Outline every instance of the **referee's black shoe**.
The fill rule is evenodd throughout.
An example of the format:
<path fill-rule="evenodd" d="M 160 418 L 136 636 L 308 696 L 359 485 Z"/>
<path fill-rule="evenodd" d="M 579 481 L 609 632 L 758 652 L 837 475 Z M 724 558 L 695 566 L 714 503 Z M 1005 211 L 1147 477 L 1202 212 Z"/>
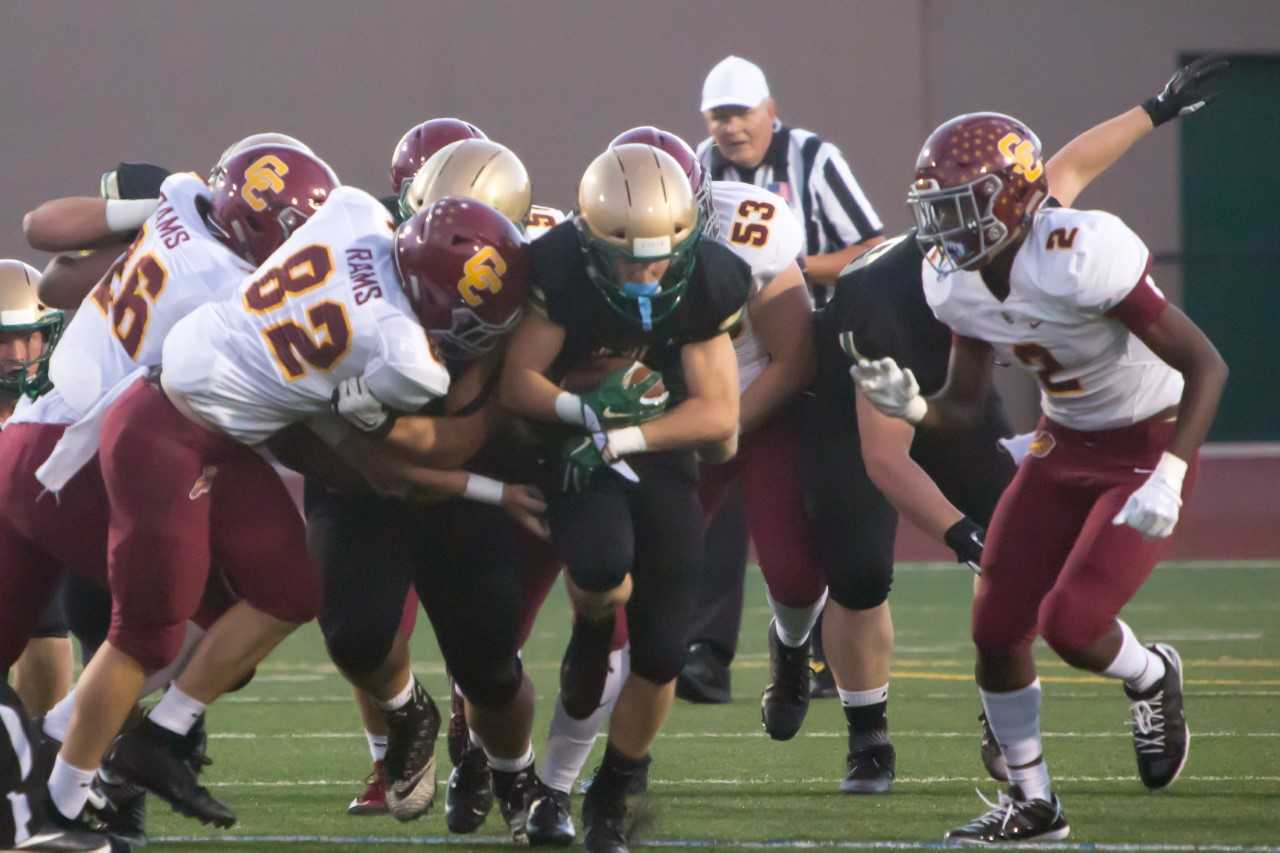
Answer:
<path fill-rule="evenodd" d="M 178 812 L 224 829 L 233 826 L 237 820 L 235 814 L 198 782 L 192 740 L 163 728 L 145 717 L 134 729 L 122 733 L 117 739 L 105 762 L 112 771 L 165 800 Z"/>
<path fill-rule="evenodd" d="M 676 681 L 675 692 L 680 699 L 697 704 L 725 704 L 731 702 L 731 676 L 729 663 L 711 642 L 697 641 L 689 644 L 682 667 Z"/>
<path fill-rule="evenodd" d="M 776 623 L 771 620 L 768 638 L 770 657 L 770 680 L 763 692 L 761 706 L 763 727 L 773 740 L 784 741 L 793 738 L 803 724 L 809 705 L 809 647 L 807 642 L 797 647 L 788 647 L 781 642 L 777 634 Z"/>

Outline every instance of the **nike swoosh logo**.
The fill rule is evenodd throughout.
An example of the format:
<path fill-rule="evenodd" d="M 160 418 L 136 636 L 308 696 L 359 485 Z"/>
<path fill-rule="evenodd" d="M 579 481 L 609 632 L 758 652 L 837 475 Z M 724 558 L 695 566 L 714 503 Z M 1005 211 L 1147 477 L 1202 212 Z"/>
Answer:
<path fill-rule="evenodd" d="M 1030 321 L 1030 327 L 1034 329 L 1039 327 L 1043 321 Z"/>
<path fill-rule="evenodd" d="M 622 417 L 626 417 L 627 413 L 618 413 L 610 407 L 605 407 L 602 412 L 602 415 L 607 418 Z"/>

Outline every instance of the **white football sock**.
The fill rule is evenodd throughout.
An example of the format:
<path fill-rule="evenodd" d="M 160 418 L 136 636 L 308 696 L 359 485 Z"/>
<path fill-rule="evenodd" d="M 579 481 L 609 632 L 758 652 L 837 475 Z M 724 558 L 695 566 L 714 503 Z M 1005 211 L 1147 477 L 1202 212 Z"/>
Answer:
<path fill-rule="evenodd" d="M 1136 692 L 1143 693 L 1155 686 L 1165 675 L 1165 667 L 1163 659 L 1140 643 L 1128 625 L 1121 620 L 1116 619 L 1123 636 L 1121 647 L 1115 658 L 1101 674 L 1111 677 L 1123 679 L 1130 688 Z"/>
<path fill-rule="evenodd" d="M 1039 799 L 1047 801 L 1051 799 L 1051 781 L 1046 762 L 1042 758 L 1031 766 L 1018 768 L 1010 767 L 1009 772 L 1010 783 L 1017 786 L 1026 800 Z"/>
<path fill-rule="evenodd" d="M 392 711 L 400 709 L 410 702 L 414 693 L 415 681 L 411 673 L 406 684 L 392 699 L 385 701 L 377 701 L 378 706 L 385 711 Z"/>
<path fill-rule="evenodd" d="M 388 735 L 377 735 L 365 730 L 365 734 L 367 741 L 371 757 L 374 762 L 379 762 L 384 759 L 387 751 L 388 739 Z"/>
<path fill-rule="evenodd" d="M 979 691 L 989 724 L 1010 768 L 1011 780 L 1021 785 L 1025 782 L 1031 788 L 1023 787 L 1025 797 L 1048 799 L 1050 783 L 1046 764 L 1042 761 L 1033 766 L 1037 759 L 1042 759 L 1043 749 L 1039 723 L 1041 687 L 1038 678 L 1025 688 L 1007 692 L 991 692 L 981 689 Z M 1014 771 L 1015 766 L 1025 771 Z"/>
<path fill-rule="evenodd" d="M 569 793 L 588 759 L 596 737 L 608 720 L 622 688 L 629 674 L 629 647 L 610 653 L 610 670 L 601 698 L 601 705 L 584 720 L 576 720 L 568 715 L 558 697 L 555 703 L 544 754 L 541 777 L 546 784 L 558 791 Z"/>
<path fill-rule="evenodd" d="M 810 634 L 827 600 L 827 590 L 811 605 L 800 607 L 792 607 L 778 603 L 766 590 L 766 595 L 773 614 L 778 637 L 783 645 L 793 648 L 799 647 L 808 642 Z"/>
<path fill-rule="evenodd" d="M 73 686 L 70 691 L 46 714 L 42 726 L 44 735 L 59 742 L 64 741 L 68 730 L 75 703 L 76 690 Z"/>
<path fill-rule="evenodd" d="M 859 691 L 848 691 L 837 687 L 838 693 L 843 707 L 861 707 L 886 702 L 889 690 L 889 684 L 887 683 L 881 687 Z"/>
<path fill-rule="evenodd" d="M 73 819 L 79 816 L 89 798 L 90 786 L 96 771 L 77 768 L 64 761 L 60 754 L 55 761 L 48 785 L 51 798 L 56 807 L 66 818 Z"/>
<path fill-rule="evenodd" d="M 534 764 L 534 753 L 530 744 L 521 756 L 513 759 L 496 757 L 486 749 L 485 754 L 492 769 L 499 772 L 518 773 Z"/>
<path fill-rule="evenodd" d="M 167 730 L 183 736 L 187 735 L 197 720 L 205 711 L 206 705 L 182 691 L 176 684 L 171 684 L 160 701 L 148 714 L 148 718 L 154 723 Z"/>

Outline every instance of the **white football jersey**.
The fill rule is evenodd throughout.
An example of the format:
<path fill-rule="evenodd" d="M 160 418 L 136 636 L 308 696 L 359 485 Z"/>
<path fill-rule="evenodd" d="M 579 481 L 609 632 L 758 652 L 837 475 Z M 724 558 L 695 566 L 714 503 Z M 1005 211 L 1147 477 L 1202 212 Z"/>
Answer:
<path fill-rule="evenodd" d="M 140 366 L 159 365 L 165 337 L 177 321 L 202 304 L 228 296 L 253 267 L 212 236 L 197 208 L 197 201 L 210 199 L 210 192 L 202 180 L 189 173 L 173 174 L 162 183 L 159 207 L 144 224 L 136 240 L 97 287 L 83 301 L 64 332 L 50 360 L 50 376 L 68 407 L 84 415 L 123 378 Z"/>
<path fill-rule="evenodd" d="M 765 289 L 774 278 L 805 252 L 805 235 L 803 226 L 782 197 L 763 188 L 736 181 L 713 181 L 712 194 L 719 240 L 749 265 L 752 275 L 752 286 L 747 309 L 742 312 L 742 323 L 733 340 L 739 368 L 740 390 L 744 391 L 760 374 L 769 363 L 769 355 L 756 336 L 750 320 L 750 299 Z"/>
<path fill-rule="evenodd" d="M 392 222 L 379 200 L 351 186 L 336 189 L 322 207 L 225 300 L 202 306 L 178 324 L 166 342 L 163 355 L 164 387 L 179 395 L 206 420 L 242 443 L 257 444 L 290 424 L 330 411 L 330 396 L 341 380 L 362 375 L 376 399 L 394 409 L 412 413 L 449 390 L 449 374 L 433 355 L 424 332 L 403 293 L 394 267 Z"/>
<path fill-rule="evenodd" d="M 529 241 L 536 239 L 566 218 L 566 214 L 561 210 L 551 207 L 533 204 L 524 224 L 525 235 Z"/>
<path fill-rule="evenodd" d="M 57 425 L 73 424 L 82 414 L 67 404 L 58 388 L 52 388 L 34 401 L 24 395 L 18 402 L 13 413 L 4 425 L 23 423 L 31 423 Z"/>
<path fill-rule="evenodd" d="M 926 260 L 922 269 L 925 294 L 936 316 L 960 335 L 992 343 L 999 359 L 1020 365 L 1039 377 L 1043 412 L 1052 420 L 1072 429 L 1094 431 L 1134 424 L 1180 402 L 1183 385 L 1182 375 L 1161 360 L 1111 312 L 1140 287 L 1163 299 L 1149 274 L 1150 254 L 1145 244 L 1119 218 L 1105 212 L 1054 208 L 1039 210 L 1012 266 L 1009 296 L 1002 302 L 993 296 L 977 272 L 959 271 L 940 276 Z"/>

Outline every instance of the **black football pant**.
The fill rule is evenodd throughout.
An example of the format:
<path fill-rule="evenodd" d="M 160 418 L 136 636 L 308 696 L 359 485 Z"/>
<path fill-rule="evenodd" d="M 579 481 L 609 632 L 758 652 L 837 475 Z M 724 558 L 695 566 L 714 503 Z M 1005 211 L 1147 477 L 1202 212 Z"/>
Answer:
<path fill-rule="evenodd" d="M 615 588 L 630 573 L 634 587 L 626 608 L 632 672 L 658 685 L 671 681 L 679 674 L 704 557 L 704 522 L 697 489 L 697 467 L 692 450 L 640 454 L 627 459 L 640 480 L 632 484 L 610 469 L 598 469 L 582 493 L 553 495 L 549 506 L 553 542 L 574 583 L 588 592 L 602 592 Z"/>
<path fill-rule="evenodd" d="M 387 657 L 395 639 L 410 584 L 414 585 L 434 630 L 447 667 L 466 697 L 484 708 L 505 705 L 515 696 L 523 677 L 518 651 L 521 551 L 516 525 L 501 508 L 455 498 L 432 507 L 371 495 L 343 495 L 309 483 L 306 495 L 308 548 L 324 574 L 323 599 L 319 620 L 331 658 L 343 671 L 360 674 L 377 669 Z"/>

